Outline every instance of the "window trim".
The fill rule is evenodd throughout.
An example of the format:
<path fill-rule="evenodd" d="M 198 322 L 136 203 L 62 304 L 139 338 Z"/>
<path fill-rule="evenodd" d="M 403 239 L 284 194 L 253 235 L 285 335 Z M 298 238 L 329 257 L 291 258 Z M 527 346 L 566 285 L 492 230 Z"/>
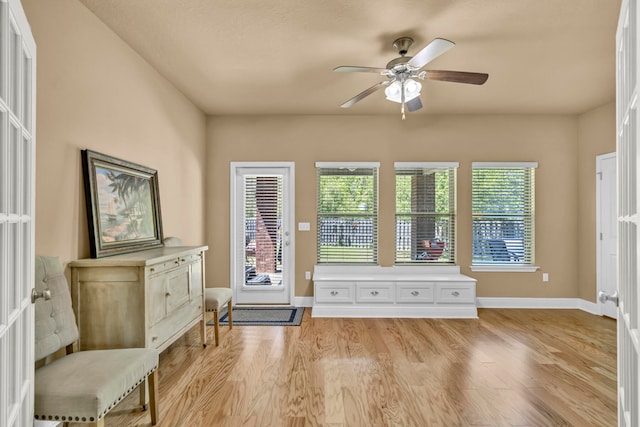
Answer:
<path fill-rule="evenodd" d="M 394 162 L 394 177 L 397 182 L 398 170 L 435 169 L 439 169 L 448 171 L 453 170 L 454 174 L 453 179 L 453 189 L 449 188 L 450 196 L 452 190 L 453 196 L 451 201 L 453 204 L 453 213 L 449 212 L 448 216 L 453 217 L 452 225 L 453 229 L 453 259 L 449 262 L 425 261 L 398 261 L 397 256 L 397 248 L 394 247 L 394 265 L 432 266 L 440 266 L 457 265 L 458 257 L 457 236 L 457 224 L 458 220 L 457 203 L 457 197 L 458 193 L 457 184 L 457 174 L 459 167 L 459 162 Z M 395 221 L 397 222 L 398 213 L 396 205 L 394 215 Z M 394 239 L 394 245 L 397 244 L 397 234 Z M 398 228 L 394 227 L 396 232 Z"/>
<path fill-rule="evenodd" d="M 373 261 L 368 262 L 362 261 L 339 261 L 335 262 L 327 261 L 321 261 L 319 252 L 320 244 L 320 226 L 317 227 L 316 238 L 316 263 L 320 265 L 352 265 L 356 266 L 363 265 L 379 265 L 379 224 L 380 220 L 379 203 L 379 193 L 380 181 L 379 177 L 380 169 L 380 162 L 315 162 L 316 174 L 316 185 L 319 191 L 319 183 L 318 176 L 320 169 L 370 169 L 374 171 L 374 189 L 375 206 L 373 218 L 374 220 L 373 253 Z M 320 196 L 319 192 L 316 195 L 316 223 L 319 224 L 320 214 L 318 208 L 318 201 Z"/>
<path fill-rule="evenodd" d="M 469 267 L 471 271 L 476 272 L 523 272 L 528 273 L 535 272 L 541 268 L 535 264 L 527 265 L 484 264 L 473 264 L 473 255 L 471 258 L 472 263 Z M 538 162 L 472 162 L 471 172 L 473 177 L 473 169 L 490 168 L 498 169 L 505 168 L 503 169 L 523 168 L 538 169 Z M 470 206 L 473 213 L 473 201 Z M 473 193 L 473 178 L 471 192 Z M 535 216 L 534 218 L 534 230 L 535 228 Z M 534 202 L 535 200 L 535 193 L 534 195 Z M 533 249 L 535 253 L 535 247 Z"/>

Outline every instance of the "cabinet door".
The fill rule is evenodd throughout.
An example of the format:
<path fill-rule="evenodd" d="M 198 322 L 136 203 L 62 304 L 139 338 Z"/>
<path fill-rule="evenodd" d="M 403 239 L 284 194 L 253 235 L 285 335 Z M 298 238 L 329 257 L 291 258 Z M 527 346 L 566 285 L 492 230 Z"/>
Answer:
<path fill-rule="evenodd" d="M 165 294 L 166 300 L 166 313 L 169 314 L 185 304 L 189 302 L 189 265 L 184 265 L 170 272 L 166 276 L 166 290 Z"/>
<path fill-rule="evenodd" d="M 165 274 L 159 274 L 150 277 L 149 282 L 149 287 L 147 296 L 149 300 L 148 304 L 149 312 L 149 324 L 151 327 L 166 317 L 166 309 L 165 300 L 166 296 L 165 283 Z"/>

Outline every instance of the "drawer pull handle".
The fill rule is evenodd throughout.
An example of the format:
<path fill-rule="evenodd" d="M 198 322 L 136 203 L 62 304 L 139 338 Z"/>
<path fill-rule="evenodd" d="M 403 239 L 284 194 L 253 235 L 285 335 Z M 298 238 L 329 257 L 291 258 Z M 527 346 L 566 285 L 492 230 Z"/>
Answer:
<path fill-rule="evenodd" d="M 454 291 L 453 293 L 452 291 L 452 296 L 457 297 L 460 295 L 458 291 Z"/>
<path fill-rule="evenodd" d="M 417 291 L 414 291 L 410 293 L 412 294 L 410 295 L 417 296 L 419 295 L 419 292 Z"/>
<path fill-rule="evenodd" d="M 152 339 L 152 341 L 155 341 L 159 338 L 157 336 L 153 336 Z"/>
<path fill-rule="evenodd" d="M 166 292 L 165 296 L 169 297 L 170 296 L 172 295 L 171 292 Z"/>
<path fill-rule="evenodd" d="M 379 292 L 374 290 L 375 291 L 371 291 L 371 295 L 376 296 L 380 293 Z"/>
<path fill-rule="evenodd" d="M 155 268 L 150 268 L 150 272 L 152 273 L 155 272 Z"/>
<path fill-rule="evenodd" d="M 334 291 L 336 290 L 332 291 L 329 293 L 333 296 L 334 296 L 338 295 L 338 291 Z"/>
<path fill-rule="evenodd" d="M 181 262 L 178 260 L 174 261 L 175 264 L 177 265 Z"/>

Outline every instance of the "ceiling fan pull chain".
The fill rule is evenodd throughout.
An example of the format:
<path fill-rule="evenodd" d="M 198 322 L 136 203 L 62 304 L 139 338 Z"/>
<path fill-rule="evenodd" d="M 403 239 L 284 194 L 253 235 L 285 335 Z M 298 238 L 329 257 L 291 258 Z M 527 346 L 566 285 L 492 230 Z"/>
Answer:
<path fill-rule="evenodd" d="M 403 78 L 401 81 L 401 108 L 402 120 L 405 120 L 405 81 Z"/>

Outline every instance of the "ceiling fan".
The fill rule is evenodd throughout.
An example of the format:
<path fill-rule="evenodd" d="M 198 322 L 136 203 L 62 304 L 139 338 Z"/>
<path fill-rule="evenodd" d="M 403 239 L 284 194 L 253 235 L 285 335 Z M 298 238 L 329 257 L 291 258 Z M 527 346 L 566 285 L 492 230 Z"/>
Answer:
<path fill-rule="evenodd" d="M 393 59 L 383 68 L 352 66 L 341 66 L 334 68 L 334 72 L 363 72 L 376 73 L 388 77 L 388 80 L 382 81 L 365 90 L 341 105 L 342 108 L 348 108 L 380 89 L 385 88 L 385 94 L 387 99 L 401 104 L 401 110 L 403 121 L 405 117 L 405 104 L 409 112 L 416 111 L 423 107 L 420 97 L 421 84 L 414 79 L 436 80 L 481 85 L 485 83 L 489 74 L 483 73 L 436 70 L 421 70 L 425 65 L 455 46 L 453 42 L 440 38 L 436 38 L 413 57 L 406 55 L 413 42 L 411 37 L 401 37 L 394 41 L 393 46 L 398 50 L 400 57 Z"/>

